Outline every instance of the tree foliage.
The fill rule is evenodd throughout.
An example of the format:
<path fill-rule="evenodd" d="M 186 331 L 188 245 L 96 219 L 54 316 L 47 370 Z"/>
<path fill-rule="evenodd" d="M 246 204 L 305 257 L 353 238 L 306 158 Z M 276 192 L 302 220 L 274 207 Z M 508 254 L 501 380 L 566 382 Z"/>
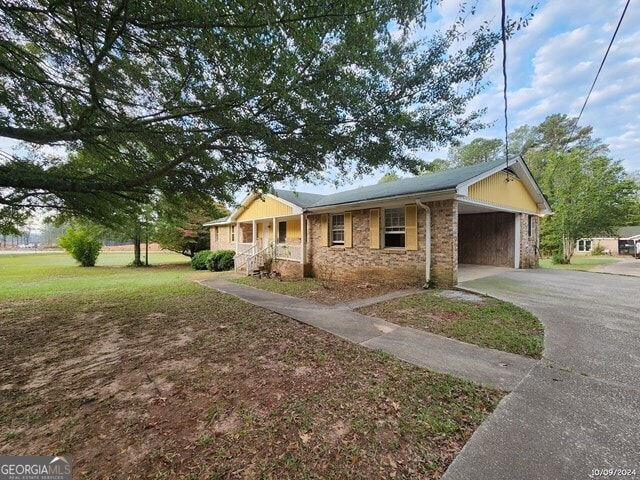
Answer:
<path fill-rule="evenodd" d="M 196 253 L 210 248 L 210 228 L 202 226 L 205 222 L 228 215 L 228 211 L 224 206 L 210 201 L 203 205 L 189 202 L 163 198 L 157 205 L 157 220 L 152 238 L 164 248 L 193 258 Z"/>
<path fill-rule="evenodd" d="M 497 159 L 504 158 L 503 141 L 499 139 L 494 139 L 476 138 L 467 144 L 462 143 L 450 147 L 448 153 L 448 158 L 449 164 L 454 168 L 458 168 L 483 163 Z"/>
<path fill-rule="evenodd" d="M 547 168 L 542 174 L 541 184 L 548 196 L 555 215 L 543 219 L 541 230 L 542 248 L 548 251 L 562 250 L 562 263 L 569 263 L 574 251 L 576 240 L 583 237 L 613 234 L 615 227 L 620 226 L 631 208 L 637 186 L 629 177 L 620 163 L 603 156 L 590 156 L 580 149 L 575 149 L 570 152 L 562 153 L 549 153 L 547 157 Z"/>
<path fill-rule="evenodd" d="M 294 178 L 313 181 L 335 166 L 341 175 L 363 173 L 384 165 L 410 169 L 418 163 L 411 152 L 418 148 L 433 149 L 480 127 L 479 112 L 465 113 L 469 100 L 478 93 L 500 35 L 486 26 L 469 33 L 462 17 L 447 29 L 422 40 L 412 39 L 412 28 L 427 26 L 427 13 L 437 0 L 318 2 L 283 1 L 264 4 L 220 1 L 126 0 L 56 2 L 49 0 L 0 3 L 0 136 L 22 141 L 29 155 L 15 156 L 0 165 L 0 202 L 18 207 L 47 206 L 95 217 L 145 201 L 158 192 L 179 192 L 226 199 L 239 187 L 267 189 L 273 182 Z M 509 30 L 521 26 L 510 20 Z"/>
<path fill-rule="evenodd" d="M 396 181 L 402 178 L 397 173 L 393 172 L 387 172 L 378 180 L 377 184 L 382 184 L 391 182 Z"/>

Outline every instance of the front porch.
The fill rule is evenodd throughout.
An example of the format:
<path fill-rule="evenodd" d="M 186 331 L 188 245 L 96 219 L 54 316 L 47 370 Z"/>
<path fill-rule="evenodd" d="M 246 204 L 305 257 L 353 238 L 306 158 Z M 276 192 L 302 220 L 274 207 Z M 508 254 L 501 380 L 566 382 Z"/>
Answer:
<path fill-rule="evenodd" d="M 273 217 L 269 219 L 254 219 L 250 221 L 237 221 L 237 229 L 235 267 L 236 271 L 250 273 L 259 268 L 269 261 L 294 262 L 300 266 L 304 264 L 306 255 L 305 248 L 305 232 L 303 215 L 291 215 L 287 216 Z"/>

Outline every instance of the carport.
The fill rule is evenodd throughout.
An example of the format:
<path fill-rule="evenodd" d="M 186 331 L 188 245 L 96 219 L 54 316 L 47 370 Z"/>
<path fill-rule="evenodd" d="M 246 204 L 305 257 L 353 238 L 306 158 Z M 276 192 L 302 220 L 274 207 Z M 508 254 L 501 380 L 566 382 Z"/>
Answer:
<path fill-rule="evenodd" d="M 518 268 L 520 263 L 519 255 L 520 249 L 520 215 L 499 209 L 467 203 L 459 202 L 458 213 L 458 265 L 484 265 L 498 267 Z"/>

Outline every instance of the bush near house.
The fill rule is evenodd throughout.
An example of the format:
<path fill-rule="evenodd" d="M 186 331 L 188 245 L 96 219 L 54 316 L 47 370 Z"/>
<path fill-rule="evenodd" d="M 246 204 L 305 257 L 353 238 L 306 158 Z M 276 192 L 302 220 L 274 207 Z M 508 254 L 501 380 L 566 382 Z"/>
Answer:
<path fill-rule="evenodd" d="M 207 270 L 207 261 L 213 253 L 209 250 L 204 250 L 199 252 L 195 253 L 191 259 L 191 263 L 192 269 L 197 270 Z"/>
<path fill-rule="evenodd" d="M 217 250 L 215 251 L 206 250 L 195 253 L 191 260 L 191 265 L 194 270 L 226 271 L 233 269 L 235 252 L 232 250 Z"/>
<path fill-rule="evenodd" d="M 212 252 L 205 262 L 208 270 L 213 271 L 226 271 L 234 269 L 234 260 L 235 252 L 232 250 L 218 250 L 213 252 Z"/>

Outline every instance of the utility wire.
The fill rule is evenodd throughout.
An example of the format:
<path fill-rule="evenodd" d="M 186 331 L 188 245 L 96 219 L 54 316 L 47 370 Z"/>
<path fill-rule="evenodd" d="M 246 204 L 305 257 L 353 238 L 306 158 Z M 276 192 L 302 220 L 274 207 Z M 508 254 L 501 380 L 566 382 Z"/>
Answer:
<path fill-rule="evenodd" d="M 609 53 L 617 34 L 628 7 L 630 3 L 630 0 L 627 0 L 626 4 L 622 13 L 610 42 L 598 70 L 590 89 L 581 109 L 576 122 L 576 128 L 578 123 L 589 100 L 591 94 L 595 86 L 599 76 L 602 70 Z"/>
<path fill-rule="evenodd" d="M 501 0 L 501 37 L 503 54 L 502 63 L 503 87 L 504 111 L 504 121 L 505 143 L 505 159 L 506 167 L 508 167 L 509 152 L 508 131 L 508 110 L 507 87 L 507 56 L 506 37 L 507 33 L 506 22 L 506 0 Z"/>

